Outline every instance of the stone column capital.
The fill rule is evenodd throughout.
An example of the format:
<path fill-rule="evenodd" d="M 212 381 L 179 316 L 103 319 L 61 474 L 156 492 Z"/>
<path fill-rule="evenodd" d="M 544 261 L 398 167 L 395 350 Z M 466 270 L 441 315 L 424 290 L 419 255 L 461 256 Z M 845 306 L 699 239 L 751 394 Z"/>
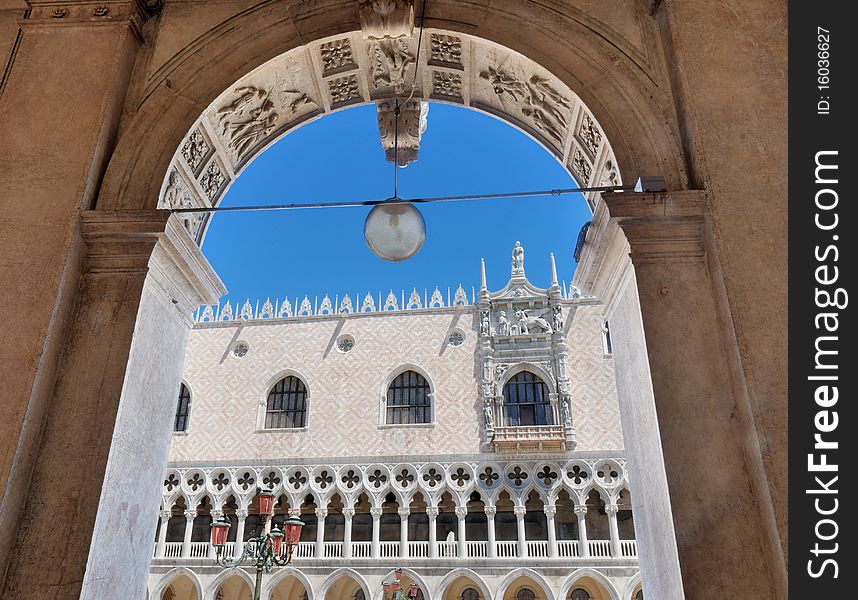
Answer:
<path fill-rule="evenodd" d="M 370 511 L 371 516 L 375 519 L 379 519 L 383 513 L 383 511 L 381 507 L 372 507 L 371 506 Z"/>
<path fill-rule="evenodd" d="M 603 193 L 602 197 L 612 219 L 616 221 L 624 232 L 631 248 L 632 264 L 638 264 L 643 261 L 671 259 L 701 259 L 705 256 L 703 236 L 703 218 L 705 210 L 705 193 L 701 189 L 653 193 Z"/>
<path fill-rule="evenodd" d="M 607 514 L 612 515 L 616 515 L 618 511 L 618 506 L 615 504 L 610 504 L 605 506 L 605 510 Z"/>
<path fill-rule="evenodd" d="M 81 233 L 86 247 L 85 274 L 112 274 L 125 276 L 129 274 L 150 275 L 176 306 L 188 318 L 201 305 L 215 303 L 226 292 L 226 288 L 189 233 L 175 216 L 164 210 L 95 211 L 81 212 Z"/>
<path fill-rule="evenodd" d="M 436 519 L 439 513 L 439 511 L 438 507 L 427 507 L 426 512 L 426 513 L 430 520 L 432 520 Z"/>
<path fill-rule="evenodd" d="M 160 517 L 163 521 L 167 521 L 172 515 L 172 510 L 170 509 L 160 510 Z"/>
<path fill-rule="evenodd" d="M 513 512 L 517 518 L 524 518 L 525 515 L 527 511 L 525 506 L 514 506 Z"/>
<path fill-rule="evenodd" d="M 411 511 L 409 507 L 399 507 L 398 509 L 398 513 L 400 517 L 407 517 L 410 515 Z"/>
<path fill-rule="evenodd" d="M 495 506 L 485 506 L 484 509 L 484 514 L 488 517 L 494 517 L 496 514 L 497 510 Z"/>
<path fill-rule="evenodd" d="M 316 508 L 315 511 L 315 515 L 320 519 L 324 519 L 327 517 L 328 513 L 328 509 L 326 508 Z"/>
<path fill-rule="evenodd" d="M 343 508 L 342 513 L 345 519 L 348 520 L 352 519 L 355 514 L 355 509 L 353 508 L 354 507 L 350 508 L 346 507 L 348 508 Z"/>
<path fill-rule="evenodd" d="M 455 507 L 454 511 L 456 515 L 459 519 L 463 519 L 467 516 L 468 512 L 468 510 L 466 506 L 459 506 Z"/>
<path fill-rule="evenodd" d="M 301 515 L 301 509 L 299 508 L 290 508 L 288 512 L 288 514 L 292 517 L 300 517 Z"/>
<path fill-rule="evenodd" d="M 223 510 L 217 510 L 213 509 L 212 511 L 211 509 L 210 516 L 211 516 L 213 521 L 221 519 L 224 515 L 224 514 Z"/>
<path fill-rule="evenodd" d="M 245 509 L 240 509 L 235 511 L 236 518 L 239 520 L 246 520 L 246 519 L 248 515 L 248 511 Z"/>
<path fill-rule="evenodd" d="M 587 511 L 587 506 L 583 505 L 575 505 L 574 508 L 574 513 L 577 515 L 582 516 L 586 515 Z"/>
<path fill-rule="evenodd" d="M 553 517 L 555 516 L 557 511 L 557 507 L 553 505 L 544 505 L 543 510 L 544 514 L 548 517 Z"/>
<path fill-rule="evenodd" d="M 196 510 L 185 510 L 184 513 L 185 517 L 189 519 L 194 519 L 196 518 L 198 514 Z"/>

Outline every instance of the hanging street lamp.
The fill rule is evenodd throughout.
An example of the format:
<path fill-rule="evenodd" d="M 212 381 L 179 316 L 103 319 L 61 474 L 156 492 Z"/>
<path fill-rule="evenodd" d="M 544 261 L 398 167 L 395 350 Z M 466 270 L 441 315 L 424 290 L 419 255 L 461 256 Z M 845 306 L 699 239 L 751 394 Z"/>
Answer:
<path fill-rule="evenodd" d="M 284 522 L 283 531 L 275 524 L 272 530 L 271 520 L 274 512 L 275 496 L 271 490 L 260 490 L 257 496 L 260 516 L 265 518 L 262 534 L 245 542 L 240 556 L 236 558 L 226 556 L 224 551 L 230 524 L 223 516 L 211 524 L 211 543 L 215 548 L 217 564 L 227 568 L 234 568 L 246 563 L 254 565 L 256 569 L 256 577 L 252 600 L 260 600 L 262 577 L 263 572 L 271 572 L 275 566 L 284 566 L 290 563 L 293 553 L 299 542 L 304 524 L 298 517 L 291 517 Z"/>
<path fill-rule="evenodd" d="M 419 589 L 416 583 L 412 583 L 407 591 L 401 587 L 402 568 L 398 568 L 390 576 L 383 581 L 383 600 L 416 600 Z"/>

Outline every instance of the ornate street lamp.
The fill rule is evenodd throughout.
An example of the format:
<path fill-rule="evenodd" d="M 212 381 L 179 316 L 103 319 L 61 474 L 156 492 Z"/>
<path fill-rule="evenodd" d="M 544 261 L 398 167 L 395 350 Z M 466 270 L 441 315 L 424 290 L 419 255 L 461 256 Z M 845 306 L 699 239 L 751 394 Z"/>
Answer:
<path fill-rule="evenodd" d="M 211 543 L 215 547 L 217 564 L 229 568 L 234 568 L 248 562 L 256 567 L 256 576 L 253 599 L 260 600 L 262 572 L 271 572 L 274 566 L 284 566 L 288 564 L 299 541 L 304 523 L 297 517 L 291 517 L 284 522 L 283 532 L 275 525 L 272 531 L 271 520 L 273 515 L 275 499 L 273 492 L 269 490 L 261 490 L 257 496 L 260 514 L 265 518 L 263 533 L 257 537 L 253 537 L 244 544 L 242 553 L 238 558 L 226 557 L 224 550 L 230 524 L 223 516 L 211 524 Z"/>
<path fill-rule="evenodd" d="M 383 581 L 384 600 L 416 600 L 419 589 L 415 582 L 411 584 L 407 591 L 402 588 L 401 584 L 402 568 L 397 568 L 394 573 Z"/>

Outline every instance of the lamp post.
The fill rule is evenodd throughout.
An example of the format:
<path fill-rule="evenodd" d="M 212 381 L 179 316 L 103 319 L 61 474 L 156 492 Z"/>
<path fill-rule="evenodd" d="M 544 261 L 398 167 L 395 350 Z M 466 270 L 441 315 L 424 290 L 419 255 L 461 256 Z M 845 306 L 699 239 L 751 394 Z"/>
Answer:
<path fill-rule="evenodd" d="M 401 584 L 402 568 L 397 568 L 394 573 L 383 581 L 384 600 L 416 600 L 418 592 L 418 587 L 415 582 L 411 584 L 407 591 L 402 588 Z"/>
<path fill-rule="evenodd" d="M 271 520 L 273 515 L 275 497 L 271 490 L 261 490 L 258 494 L 259 514 L 265 518 L 263 533 L 259 536 L 252 538 L 245 543 L 241 554 L 238 558 L 226 557 L 224 550 L 230 524 L 223 516 L 211 524 L 211 542 L 216 552 L 216 563 L 224 567 L 235 568 L 247 562 L 254 565 L 256 569 L 256 576 L 253 596 L 253 600 L 260 600 L 262 572 L 271 572 L 274 566 L 286 566 L 291 560 L 293 552 L 299 542 L 304 523 L 297 517 L 291 517 L 284 522 L 283 532 L 275 525 L 272 531 Z"/>

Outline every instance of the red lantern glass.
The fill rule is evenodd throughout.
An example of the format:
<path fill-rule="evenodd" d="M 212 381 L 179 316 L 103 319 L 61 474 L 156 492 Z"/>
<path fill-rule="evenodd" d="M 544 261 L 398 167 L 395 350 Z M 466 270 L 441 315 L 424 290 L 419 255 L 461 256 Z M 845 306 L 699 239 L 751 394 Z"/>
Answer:
<path fill-rule="evenodd" d="M 284 522 L 285 538 L 287 546 L 292 546 L 297 545 L 301 537 L 301 533 L 304 523 L 299 517 L 292 516 Z"/>
<path fill-rule="evenodd" d="M 211 544 L 216 547 L 222 547 L 226 543 L 229 527 L 230 529 L 230 523 L 223 518 L 221 518 L 211 523 L 210 527 L 211 531 Z"/>
<path fill-rule="evenodd" d="M 258 493 L 259 514 L 261 515 L 268 516 L 273 515 L 275 498 L 272 492 L 265 490 Z"/>
<path fill-rule="evenodd" d="M 411 584 L 409 591 L 409 597 L 412 598 L 416 598 L 418 593 L 418 588 L 416 584 Z"/>
<path fill-rule="evenodd" d="M 272 551 L 276 556 L 281 554 L 284 535 L 276 525 L 270 534 Z"/>

